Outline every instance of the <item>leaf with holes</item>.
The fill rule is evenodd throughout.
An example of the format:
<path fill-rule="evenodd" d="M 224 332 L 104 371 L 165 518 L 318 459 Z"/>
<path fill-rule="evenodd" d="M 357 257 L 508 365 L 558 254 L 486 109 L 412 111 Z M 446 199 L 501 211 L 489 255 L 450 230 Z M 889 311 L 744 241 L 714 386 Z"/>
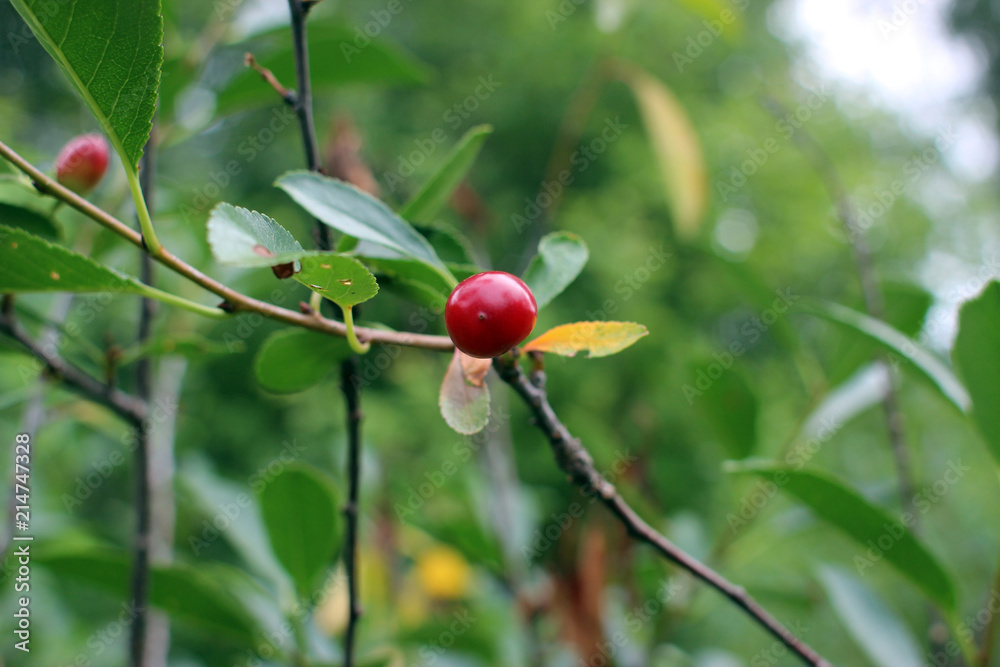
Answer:
<path fill-rule="evenodd" d="M 611 355 L 626 349 L 648 333 L 646 327 L 640 324 L 629 322 L 599 322 L 583 322 L 561 325 L 551 329 L 522 347 L 524 352 L 537 351 L 571 357 L 582 351 L 589 350 L 588 358 L 602 357 Z"/>
<path fill-rule="evenodd" d="M 362 263 L 355 259 L 334 253 L 310 254 L 301 260 L 302 270 L 294 276 L 296 280 L 328 299 L 343 307 L 350 307 L 371 299 L 378 293 L 378 285 L 375 278 Z"/>
<path fill-rule="evenodd" d="M 443 417 L 448 425 L 460 434 L 471 435 L 480 431 L 488 424 L 490 413 L 490 396 L 488 388 L 483 379 L 491 364 L 490 359 L 474 359 L 456 349 L 449 365 L 442 383 L 439 399 L 439 405 Z"/>
<path fill-rule="evenodd" d="M 493 129 L 490 125 L 480 125 L 469 129 L 458 142 L 435 173 L 400 211 L 402 217 L 409 220 L 425 221 L 433 218 L 447 202 L 451 194 L 461 182 L 474 162 L 486 138 L 492 133 Z"/>
<path fill-rule="evenodd" d="M 226 203 L 220 203 L 212 210 L 207 223 L 208 239 L 213 255 L 219 263 L 238 267 L 267 267 L 294 262 L 308 253 L 288 231 L 274 220 L 263 214 Z"/>
<path fill-rule="evenodd" d="M 41 44 L 57 62 L 104 129 L 128 170 L 135 173 L 145 145 L 150 135 L 163 56 L 163 26 L 159 0 L 126 1 L 116 0 L 11 0 L 14 6 L 28 24 Z"/>
<path fill-rule="evenodd" d="M 320 574 L 333 562 L 341 545 L 341 518 L 337 493 L 329 478 L 314 468 L 301 464 L 292 464 L 274 477 L 260 493 L 260 506 L 272 548 L 280 563 L 291 576 L 300 595 L 304 598 L 310 596 L 320 582 Z"/>
<path fill-rule="evenodd" d="M 525 283 L 530 287 L 535 298 L 538 309 L 542 308 L 563 291 L 576 279 L 588 261 L 589 253 L 586 243 L 578 236 L 569 232 L 554 232 L 543 237 L 539 243 L 538 253 L 532 260 L 523 277 Z"/>
<path fill-rule="evenodd" d="M 264 388 L 275 393 L 294 393 L 310 388 L 322 380 L 342 360 L 350 356 L 351 350 L 345 339 L 303 329 L 286 329 L 274 333 L 263 343 L 256 356 L 254 364 L 255 375 Z"/>

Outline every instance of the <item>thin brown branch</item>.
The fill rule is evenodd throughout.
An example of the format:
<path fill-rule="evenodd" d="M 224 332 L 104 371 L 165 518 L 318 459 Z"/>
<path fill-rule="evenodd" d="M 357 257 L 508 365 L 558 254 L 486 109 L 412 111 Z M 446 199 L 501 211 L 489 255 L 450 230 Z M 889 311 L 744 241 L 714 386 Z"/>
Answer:
<path fill-rule="evenodd" d="M 5 307 L 0 315 L 0 331 L 19 343 L 30 353 L 45 365 L 49 371 L 63 382 L 69 388 L 93 402 L 103 405 L 132 425 L 139 425 L 146 417 L 146 406 L 141 400 L 116 388 L 109 387 L 98 380 L 33 339 L 20 325 L 15 318 L 12 307 Z"/>
<path fill-rule="evenodd" d="M 270 69 L 264 67 L 258 63 L 252 53 L 246 52 L 244 58 L 244 62 L 246 66 L 250 67 L 260 75 L 264 81 L 270 85 L 287 104 L 294 107 L 298 101 L 295 92 L 284 87 Z"/>
<path fill-rule="evenodd" d="M 319 332 L 346 338 L 346 328 L 343 323 L 314 314 L 293 311 L 249 297 L 218 282 L 175 256 L 166 249 L 162 249 L 161 254 L 153 258 L 159 263 L 223 299 L 226 309 L 232 312 L 255 312 L 272 319 Z M 0 155 L 32 179 L 37 189 L 42 193 L 53 196 L 144 251 L 140 234 L 111 215 L 61 185 L 39 170 L 9 147 L 0 142 Z M 360 341 L 378 344 L 390 344 L 449 352 L 453 350 L 453 342 L 447 337 L 356 327 Z"/>
<path fill-rule="evenodd" d="M 830 663 L 773 617 L 744 590 L 679 548 L 645 522 L 618 493 L 615 487 L 598 472 L 589 453 L 560 420 L 549 403 L 545 386 L 545 372 L 538 366 L 532 371 L 530 381 L 516 360 L 494 359 L 494 366 L 502 380 L 512 387 L 530 409 L 536 425 L 547 437 L 560 467 L 578 487 L 598 499 L 619 519 L 633 537 L 651 546 L 667 559 L 675 563 L 724 595 L 807 664 L 817 667 L 832 667 Z"/>

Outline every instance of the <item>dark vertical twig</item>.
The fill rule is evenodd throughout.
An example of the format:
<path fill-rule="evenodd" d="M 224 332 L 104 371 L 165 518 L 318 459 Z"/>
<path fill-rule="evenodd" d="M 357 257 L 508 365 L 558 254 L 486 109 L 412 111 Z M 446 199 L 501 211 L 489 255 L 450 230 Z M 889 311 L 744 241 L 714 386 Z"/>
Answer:
<path fill-rule="evenodd" d="M 137 444 L 134 461 L 136 521 L 131 582 L 131 597 L 135 615 L 132 626 L 130 641 L 130 667 L 144 667 L 147 663 L 147 623 L 149 616 L 149 594 L 151 531 L 150 466 L 150 436 L 147 421 L 141 421 L 137 426 Z M 151 134 L 141 159 L 139 176 L 142 193 L 149 211 L 153 212 L 153 186 L 155 175 L 155 135 Z M 136 393 L 139 400 L 148 405 L 151 394 L 152 380 L 152 365 L 149 356 L 138 359 L 136 367 Z M 151 336 L 155 314 L 155 301 L 143 297 L 140 307 L 137 341 L 141 347 Z M 144 252 L 141 258 L 141 281 L 148 285 L 154 285 L 152 258 Z"/>
<path fill-rule="evenodd" d="M 662 556 L 683 568 L 724 595 L 807 664 L 816 667 L 832 667 L 830 663 L 773 617 L 742 588 L 733 584 L 705 564 L 692 557 L 655 530 L 638 515 L 619 494 L 613 484 L 604 479 L 597 470 L 589 453 L 560 420 L 549 403 L 545 386 L 545 373 L 539 368 L 534 369 L 529 380 L 515 360 L 500 358 L 494 360 L 494 366 L 502 380 L 512 387 L 531 411 L 535 424 L 546 436 L 560 467 L 578 487 L 604 504 L 626 528 L 631 535 L 656 549 Z"/>
<path fill-rule="evenodd" d="M 853 201 L 842 181 L 835 165 L 821 144 L 803 127 L 798 127 L 792 138 L 819 176 L 830 198 L 835 206 L 854 259 L 867 313 L 875 319 L 885 321 L 885 305 L 870 249 L 862 229 L 857 224 L 858 218 Z M 890 445 L 897 470 L 899 489 L 903 510 L 915 516 L 913 504 L 915 484 L 898 396 L 898 386 L 885 354 L 879 354 L 878 358 L 888 375 L 888 386 L 882 403 L 885 414 Z M 779 120 L 790 112 L 780 101 L 770 96 L 764 96 L 761 100 L 764 108 Z"/>
<path fill-rule="evenodd" d="M 353 667 L 355 640 L 358 622 L 362 614 L 358 588 L 357 564 L 362 412 L 360 390 L 358 383 L 358 357 L 353 355 L 341 364 L 341 387 L 346 404 L 348 500 L 344 508 L 346 524 L 346 539 L 344 556 L 349 596 L 349 613 L 344 642 L 344 667 Z M 312 2 L 301 0 L 289 0 L 293 44 L 296 66 L 297 89 L 293 105 L 299 120 L 308 168 L 312 171 L 322 172 L 322 168 L 313 115 L 306 21 Z M 317 220 L 317 244 L 321 250 L 329 250 L 331 246 L 329 227 Z"/>

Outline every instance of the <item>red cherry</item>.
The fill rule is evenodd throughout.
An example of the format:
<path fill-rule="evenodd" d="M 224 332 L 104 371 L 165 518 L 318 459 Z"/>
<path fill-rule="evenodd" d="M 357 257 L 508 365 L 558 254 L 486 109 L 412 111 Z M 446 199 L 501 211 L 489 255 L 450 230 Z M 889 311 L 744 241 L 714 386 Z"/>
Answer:
<path fill-rule="evenodd" d="M 77 194 L 86 194 L 98 184 L 105 173 L 108 165 L 109 151 L 107 143 L 100 134 L 86 134 L 74 138 L 63 147 L 56 160 L 57 181 Z"/>
<path fill-rule="evenodd" d="M 522 341 L 531 333 L 537 319 L 537 305 L 529 288 L 522 280 L 508 273 L 497 271 L 476 274 L 463 281 L 452 291 L 445 308 L 445 320 L 447 331 L 458 349 L 470 356 L 480 358 L 489 358 L 501 355 Z"/>

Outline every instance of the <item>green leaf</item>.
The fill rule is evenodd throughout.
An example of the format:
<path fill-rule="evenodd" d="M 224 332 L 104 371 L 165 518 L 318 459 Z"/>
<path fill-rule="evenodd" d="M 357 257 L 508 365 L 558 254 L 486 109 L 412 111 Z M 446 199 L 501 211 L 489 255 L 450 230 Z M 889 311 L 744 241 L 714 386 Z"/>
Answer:
<path fill-rule="evenodd" d="M 523 279 L 532 290 L 539 310 L 550 302 L 570 285 L 580 273 L 588 261 L 589 252 L 585 242 L 578 236 L 569 232 L 553 232 L 542 238 L 538 247 L 538 253 L 532 260 L 524 274 Z"/>
<path fill-rule="evenodd" d="M 443 417 L 448 425 L 460 434 L 471 435 L 479 432 L 488 424 L 490 413 L 490 396 L 488 387 L 483 380 L 491 365 L 490 359 L 476 359 L 468 356 L 456 349 L 443 380 L 439 397 L 439 405 Z"/>
<path fill-rule="evenodd" d="M 994 281 L 988 285 L 980 295 L 962 306 L 959 316 L 959 328 L 952 354 L 954 360 L 965 380 L 972 399 L 972 417 L 983 435 L 995 460 L 1000 464 L 1000 282 Z"/>
<path fill-rule="evenodd" d="M 836 303 L 812 301 L 803 305 L 804 310 L 844 326 L 887 349 L 901 361 L 906 361 L 932 382 L 948 400 L 958 407 L 963 413 L 970 409 L 970 399 L 966 389 L 944 362 L 889 325 L 880 321 Z M 890 359 L 895 363 L 896 359 Z"/>
<path fill-rule="evenodd" d="M 311 63 L 323 64 L 312 68 L 311 77 L 314 92 L 320 92 L 348 84 L 360 83 L 422 84 L 429 78 L 426 66 L 383 39 L 373 40 L 362 48 L 355 47 L 356 29 L 328 21 L 311 21 L 309 27 L 309 56 Z M 280 100 L 271 87 L 263 83 L 260 76 L 249 67 L 234 77 L 218 95 L 217 108 L 219 114 L 227 114 L 258 106 L 280 104 Z M 286 83 L 295 81 L 295 57 L 286 24 L 260 37 L 276 46 L 269 50 L 253 49 L 259 64 L 271 70 L 279 80 Z"/>
<path fill-rule="evenodd" d="M 184 623 L 213 637 L 226 637 L 245 646 L 256 647 L 260 631 L 255 621 L 219 583 L 204 575 L 194 568 L 179 564 L 153 565 L 150 578 L 150 603 L 169 614 L 173 620 Z M 130 588 L 131 556 L 122 550 L 98 547 L 52 547 L 40 544 L 33 552 L 33 562 L 43 566 L 62 576 L 74 578 L 91 584 L 116 596 L 123 601 L 128 600 Z"/>
<path fill-rule="evenodd" d="M 435 269 L 446 280 L 454 283 L 454 278 L 438 257 L 429 242 L 410 225 L 392 211 L 382 202 L 346 183 L 308 171 L 299 171 L 285 174 L 277 180 L 276 185 L 287 192 L 298 204 L 322 222 L 347 235 L 385 247 L 407 256 L 424 262 Z"/>
<path fill-rule="evenodd" d="M 209 355 L 221 355 L 233 353 L 243 353 L 247 348 L 243 341 L 226 342 L 208 339 L 201 335 L 193 334 L 185 336 L 163 336 L 154 338 L 141 345 L 126 350 L 118 361 L 119 365 L 126 365 L 144 357 L 173 356 L 181 356 L 191 359 L 197 359 Z"/>
<path fill-rule="evenodd" d="M 452 192 L 459 185 L 474 162 L 486 138 L 492 133 L 493 129 L 491 125 L 480 125 L 469 129 L 462 137 L 436 172 L 400 211 L 400 217 L 411 220 L 428 220 L 433 218 L 447 202 Z"/>
<path fill-rule="evenodd" d="M 727 462 L 726 471 L 733 473 L 752 473 L 772 483 L 779 489 L 790 494 L 806 505 L 819 517 L 842 531 L 860 546 L 851 563 L 863 574 L 884 559 L 948 612 L 954 612 L 956 605 L 956 593 L 950 576 L 934 555 L 908 530 L 902 521 L 911 522 L 904 516 L 892 516 L 882 509 L 872 504 L 841 481 L 823 473 L 763 462 Z"/>
<path fill-rule="evenodd" d="M 475 262 L 469 240 L 456 230 L 445 223 L 433 222 L 413 225 L 415 229 L 426 238 L 440 259 L 448 265 L 468 265 L 474 268 Z"/>
<path fill-rule="evenodd" d="M 44 292 L 55 291 L 85 293 L 90 292 L 120 292 L 140 294 L 145 292 L 145 287 L 134 279 L 102 265 L 89 258 L 31 235 L 24 231 L 0 225 L 0 292 Z"/>
<path fill-rule="evenodd" d="M 708 203 L 708 181 L 704 158 L 697 134 L 685 110 L 674 94 L 660 81 L 637 67 L 627 65 L 621 73 L 635 95 L 652 148 L 658 161 L 668 198 L 676 233 L 679 238 L 689 240 L 697 237 Z"/>
<path fill-rule="evenodd" d="M 220 203 L 211 211 L 208 223 L 208 239 L 213 255 L 220 264 L 244 267 L 267 267 L 294 262 L 308 253 L 289 232 L 274 220 L 263 214 L 226 203 Z"/>
<path fill-rule="evenodd" d="M 921 667 L 923 663 L 920 647 L 903 621 L 864 582 L 842 568 L 830 566 L 822 566 L 817 573 L 834 610 L 851 636 L 877 667 Z"/>
<path fill-rule="evenodd" d="M 147 0 L 127 2 L 119 0 L 11 0 L 14 6 L 31 28 L 38 40 L 56 61 L 105 130 L 126 167 L 134 173 L 150 134 L 163 55 L 163 26 L 159 0 Z"/>
<path fill-rule="evenodd" d="M 267 390 L 276 393 L 294 393 L 310 388 L 319 382 L 341 361 L 351 354 L 350 347 L 345 339 L 308 330 L 295 328 L 276 331 L 263 343 L 255 358 L 254 369 L 258 381 Z"/>
<path fill-rule="evenodd" d="M 53 213 L 56 200 L 45 197 L 19 179 L 0 179 L 0 224 L 23 229 L 33 234 L 54 240 L 61 236 L 61 229 L 55 224 Z"/>
<path fill-rule="evenodd" d="M 335 253 L 319 253 L 303 257 L 301 271 L 294 276 L 296 280 L 342 307 L 350 307 L 371 299 L 378 293 L 378 285 L 375 278 L 363 264 L 356 259 Z"/>
<path fill-rule="evenodd" d="M 698 401 L 707 414 L 708 421 L 732 457 L 741 460 L 752 454 L 756 447 L 757 435 L 758 399 L 743 374 L 732 367 L 714 381 Z"/>
<path fill-rule="evenodd" d="M 293 579 L 301 596 L 306 597 L 312 593 L 323 570 L 333 561 L 341 544 L 341 522 L 337 494 L 329 479 L 318 471 L 302 464 L 293 464 L 282 471 L 261 491 L 260 500 L 262 514 L 272 547 L 279 561 Z"/>

